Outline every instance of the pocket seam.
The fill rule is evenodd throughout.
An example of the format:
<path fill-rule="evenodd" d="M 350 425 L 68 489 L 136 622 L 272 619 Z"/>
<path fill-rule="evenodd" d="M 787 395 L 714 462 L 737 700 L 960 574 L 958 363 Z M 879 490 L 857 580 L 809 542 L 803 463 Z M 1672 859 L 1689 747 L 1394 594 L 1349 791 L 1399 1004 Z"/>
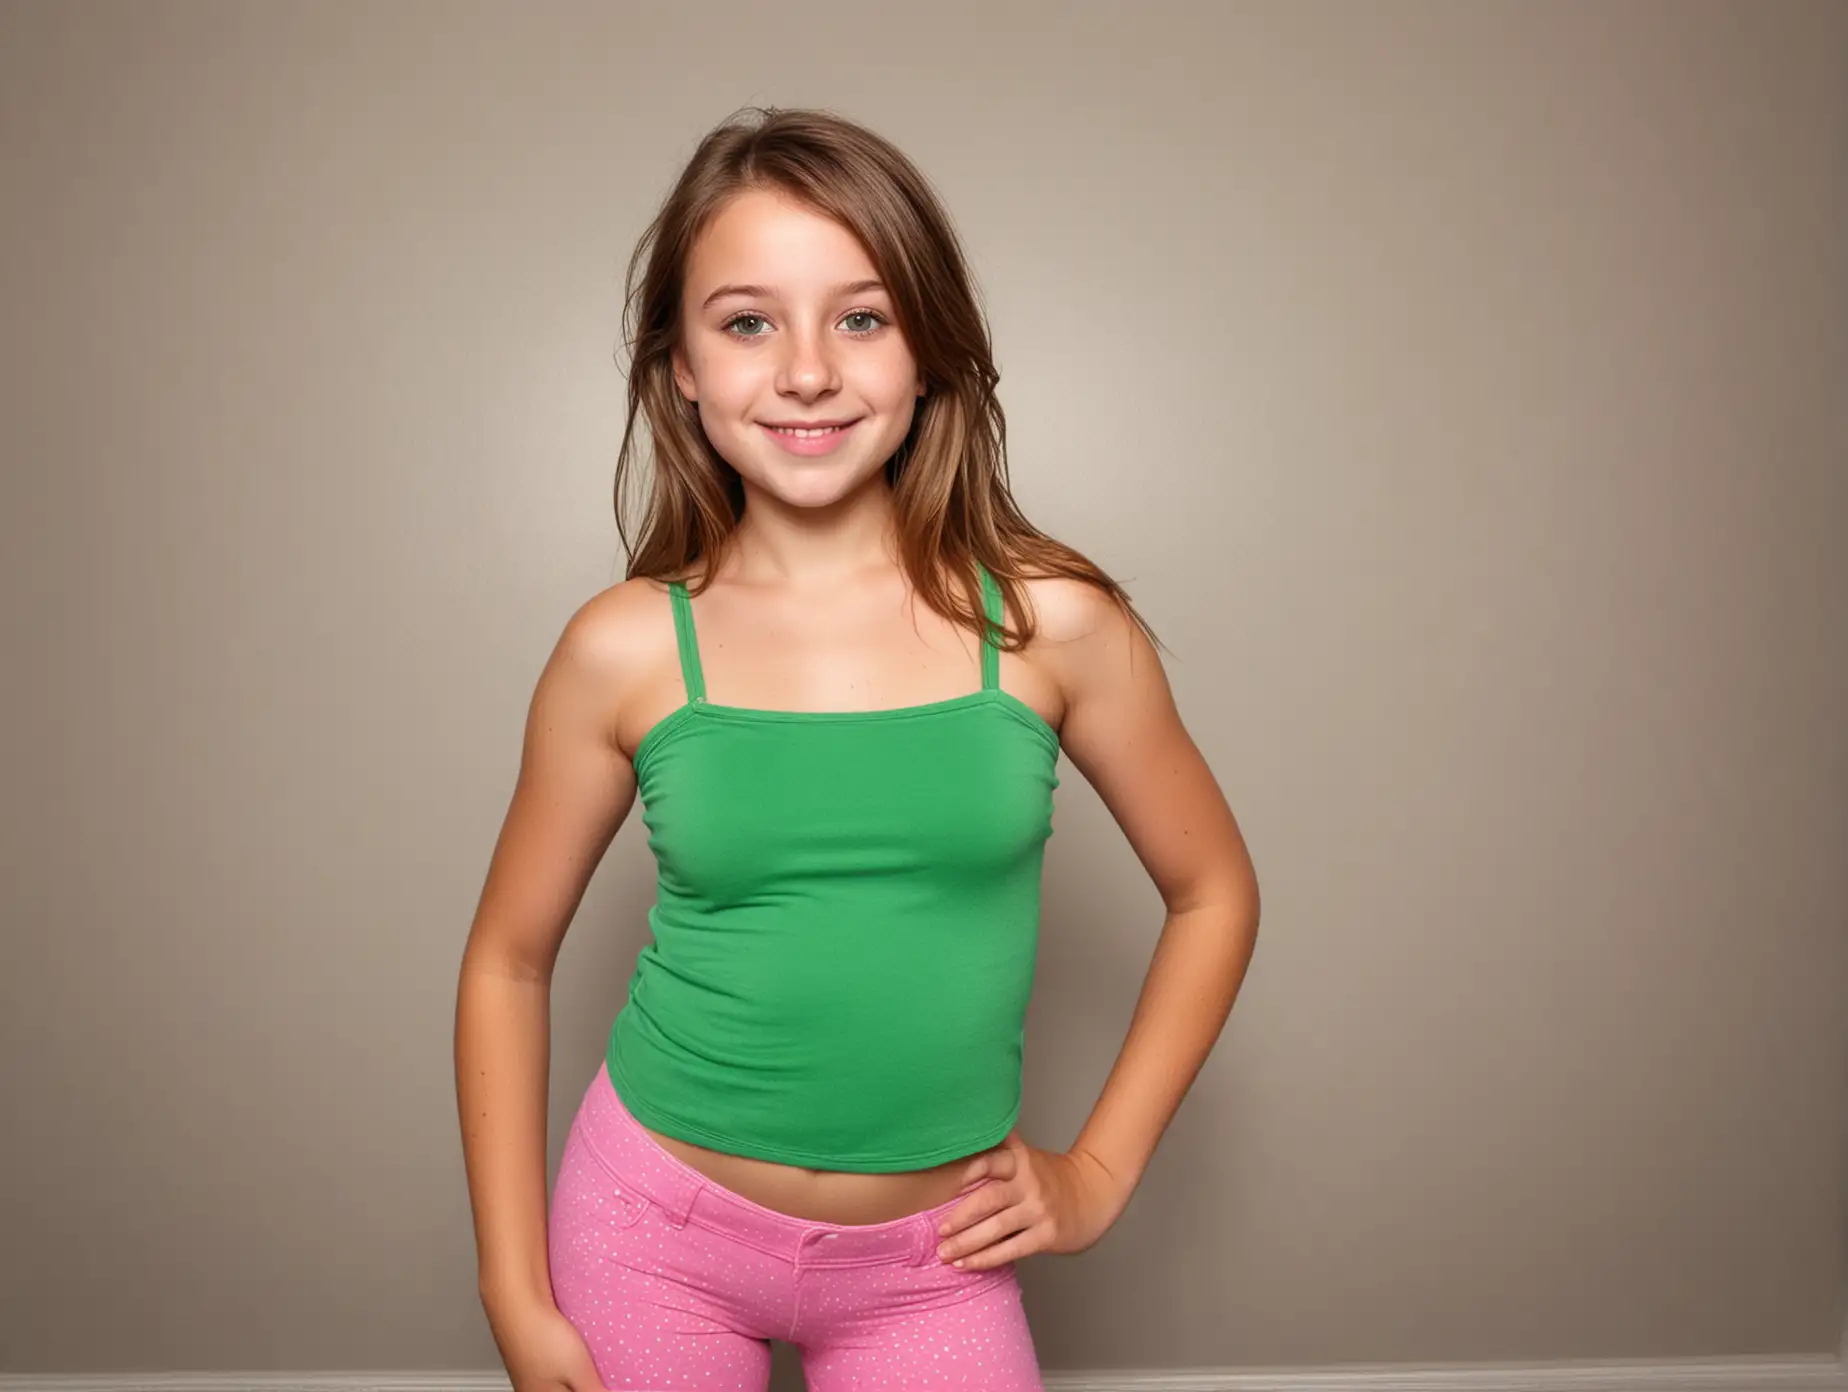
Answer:
<path fill-rule="evenodd" d="M 622 1175 L 615 1168 L 601 1153 L 578 1122 L 574 1121 L 567 1138 L 568 1145 L 573 1136 L 589 1157 L 617 1187 L 616 1197 L 625 1209 L 625 1216 L 620 1226 L 626 1228 L 638 1222 L 653 1205 L 651 1200 Z"/>

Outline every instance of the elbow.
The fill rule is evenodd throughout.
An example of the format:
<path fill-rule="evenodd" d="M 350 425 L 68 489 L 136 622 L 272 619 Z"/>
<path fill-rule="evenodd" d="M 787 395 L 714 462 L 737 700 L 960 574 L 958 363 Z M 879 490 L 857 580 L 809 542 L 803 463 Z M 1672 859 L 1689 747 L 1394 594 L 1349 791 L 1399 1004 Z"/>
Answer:
<path fill-rule="evenodd" d="M 464 981 L 486 979 L 525 985 L 550 986 L 556 954 L 524 949 L 515 941 L 478 930 L 472 933 L 462 955 L 460 975 Z"/>

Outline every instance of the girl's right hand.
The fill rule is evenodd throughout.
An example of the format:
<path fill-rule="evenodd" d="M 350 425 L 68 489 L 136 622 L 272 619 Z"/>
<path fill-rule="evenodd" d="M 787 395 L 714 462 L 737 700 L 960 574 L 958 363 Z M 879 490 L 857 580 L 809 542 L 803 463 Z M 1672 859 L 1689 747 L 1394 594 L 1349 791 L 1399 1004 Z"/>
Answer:
<path fill-rule="evenodd" d="M 512 1392 L 608 1392 L 599 1377 L 582 1335 L 555 1306 L 550 1303 L 529 1305 L 490 1324 L 512 1384 Z"/>

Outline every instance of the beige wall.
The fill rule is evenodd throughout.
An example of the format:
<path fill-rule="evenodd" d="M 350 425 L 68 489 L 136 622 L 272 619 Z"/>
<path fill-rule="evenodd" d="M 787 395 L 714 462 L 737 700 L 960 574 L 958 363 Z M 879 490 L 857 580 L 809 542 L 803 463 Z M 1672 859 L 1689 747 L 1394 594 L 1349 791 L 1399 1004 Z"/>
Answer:
<path fill-rule="evenodd" d="M 621 571 L 607 507 L 623 383 L 613 362 L 622 260 L 697 135 L 744 103 L 829 104 L 890 134 L 940 183 L 993 311 L 1018 493 L 1030 514 L 1122 576 L 1168 643 L 1181 707 L 1243 820 L 1265 887 L 1265 935 L 1234 1019 L 1119 1226 L 1084 1257 L 1034 1259 L 1021 1274 L 1047 1368 L 1626 1357 L 1834 1350 L 1848 1274 L 1848 100 L 1842 3 L 842 4 L 7 4 L 0 12 L 0 413 L 5 419 L 4 932 L 0 1368 L 487 1368 L 449 1072 L 454 969 L 515 770 L 524 702 L 565 617 Z M 1027 1135 L 1069 1144 L 1116 1053 L 1159 923 L 1159 903 L 1100 804 L 1067 765 L 1048 866 L 1040 987 L 1029 1020 Z M 553 1159 L 644 939 L 649 869 L 638 819 L 618 839 L 567 940 L 555 997 Z"/>

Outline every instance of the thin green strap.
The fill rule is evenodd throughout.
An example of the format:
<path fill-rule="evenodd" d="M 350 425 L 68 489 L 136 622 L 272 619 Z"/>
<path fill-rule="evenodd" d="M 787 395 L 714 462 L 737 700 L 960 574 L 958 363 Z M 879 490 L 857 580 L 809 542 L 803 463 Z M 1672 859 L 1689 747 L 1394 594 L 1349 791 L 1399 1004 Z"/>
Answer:
<path fill-rule="evenodd" d="M 986 616 L 993 628 L 984 636 L 982 660 L 983 690 L 995 690 L 999 688 L 999 650 L 996 640 L 1003 621 L 1003 606 L 1000 590 L 987 568 L 978 562 Z"/>
<path fill-rule="evenodd" d="M 705 699 L 705 689 L 689 593 L 681 581 L 670 582 L 670 589 L 683 679 L 690 703 L 702 703 Z"/>

